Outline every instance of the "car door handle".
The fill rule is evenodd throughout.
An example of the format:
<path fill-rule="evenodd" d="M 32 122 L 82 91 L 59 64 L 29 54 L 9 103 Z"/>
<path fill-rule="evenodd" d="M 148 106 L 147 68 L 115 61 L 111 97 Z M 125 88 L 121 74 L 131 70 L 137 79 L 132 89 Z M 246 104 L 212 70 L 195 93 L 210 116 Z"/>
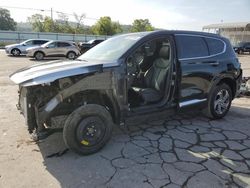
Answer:
<path fill-rule="evenodd" d="M 188 64 L 194 65 L 205 64 L 213 66 L 218 66 L 219 64 L 219 62 L 217 61 L 199 61 L 195 62 L 189 62 Z"/>
<path fill-rule="evenodd" d="M 217 61 L 204 61 L 203 64 L 208 64 L 212 66 L 218 66 L 219 64 L 219 62 Z"/>

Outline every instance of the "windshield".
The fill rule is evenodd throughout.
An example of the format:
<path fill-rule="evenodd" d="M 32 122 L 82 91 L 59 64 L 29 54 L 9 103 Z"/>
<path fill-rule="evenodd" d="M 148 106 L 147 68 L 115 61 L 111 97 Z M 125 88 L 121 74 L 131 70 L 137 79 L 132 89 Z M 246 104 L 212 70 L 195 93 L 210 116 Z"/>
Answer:
<path fill-rule="evenodd" d="M 103 42 L 86 52 L 77 59 L 81 60 L 92 60 L 109 61 L 113 61 L 118 59 L 132 46 L 146 34 L 144 33 L 134 33 L 132 34 L 128 34 L 116 36 L 109 39 Z"/>

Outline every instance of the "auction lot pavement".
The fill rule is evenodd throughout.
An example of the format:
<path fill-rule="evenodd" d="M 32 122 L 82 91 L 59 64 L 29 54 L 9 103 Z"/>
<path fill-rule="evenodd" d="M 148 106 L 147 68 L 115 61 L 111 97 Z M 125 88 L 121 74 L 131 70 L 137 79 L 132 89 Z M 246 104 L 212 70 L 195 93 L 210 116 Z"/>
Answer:
<path fill-rule="evenodd" d="M 212 121 L 204 117 L 197 112 L 190 114 L 181 114 L 170 117 L 166 116 L 154 121 L 145 120 L 145 123 L 134 125 L 127 125 L 127 128 L 116 128 L 110 142 L 98 153 L 87 156 L 79 156 L 71 151 L 67 151 L 63 141 L 61 133 L 57 133 L 42 141 L 37 144 L 31 141 L 25 127 L 23 118 L 16 109 L 17 97 L 17 87 L 9 80 L 8 75 L 19 68 L 36 63 L 36 62 L 24 57 L 15 58 L 6 56 L 4 51 L 0 51 L 0 187 L 6 188 L 11 187 L 62 187 L 83 188 L 101 187 L 118 188 L 122 187 L 135 188 L 139 187 L 144 188 L 153 187 L 157 188 L 164 187 L 216 188 L 250 187 L 250 98 L 239 98 L 234 100 L 231 110 L 224 119 Z M 250 55 L 240 56 L 245 77 L 250 75 Z"/>

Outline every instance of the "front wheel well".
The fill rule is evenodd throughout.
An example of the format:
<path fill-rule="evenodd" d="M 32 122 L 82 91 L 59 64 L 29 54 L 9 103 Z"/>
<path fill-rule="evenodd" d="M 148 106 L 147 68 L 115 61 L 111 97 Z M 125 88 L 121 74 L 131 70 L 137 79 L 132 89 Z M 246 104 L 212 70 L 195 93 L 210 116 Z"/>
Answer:
<path fill-rule="evenodd" d="M 81 106 L 88 104 L 97 104 L 105 107 L 110 113 L 112 117 L 114 123 L 119 123 L 120 119 L 119 110 L 118 111 L 118 106 L 114 98 L 110 92 L 106 90 L 85 90 L 87 91 L 82 91 L 74 94 L 72 95 L 63 101 L 71 101 L 70 105 L 70 109 L 72 109 L 68 112 L 71 113 L 71 111 L 80 107 Z"/>
<path fill-rule="evenodd" d="M 73 53 L 76 54 L 76 52 L 72 50 L 71 50 L 67 52 L 67 57 L 69 53 Z"/>
<path fill-rule="evenodd" d="M 13 52 L 15 50 L 17 50 L 21 52 L 21 50 L 15 47 L 16 48 L 14 48 L 10 51 Z"/>
<path fill-rule="evenodd" d="M 236 92 L 236 81 L 232 80 L 234 79 L 228 78 L 224 78 L 220 80 L 217 85 L 220 85 L 224 83 L 228 85 L 230 88 L 232 92 L 232 96 L 234 99 Z"/>
<path fill-rule="evenodd" d="M 14 48 L 11 50 L 11 54 L 14 55 L 14 50 L 20 51 L 19 52 L 19 54 L 21 54 L 21 50 L 20 49 L 15 47 L 16 48 Z"/>

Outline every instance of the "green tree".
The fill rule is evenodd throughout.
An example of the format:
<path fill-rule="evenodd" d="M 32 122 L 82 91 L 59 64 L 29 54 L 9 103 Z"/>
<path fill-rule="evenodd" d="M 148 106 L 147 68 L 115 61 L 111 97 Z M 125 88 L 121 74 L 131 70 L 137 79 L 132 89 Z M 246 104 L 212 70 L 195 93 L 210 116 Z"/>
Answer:
<path fill-rule="evenodd" d="M 13 18 L 11 18 L 9 10 L 1 8 L 0 9 L 0 30 L 13 30 L 13 32 L 16 28 L 17 23 L 15 22 Z"/>
<path fill-rule="evenodd" d="M 44 15 L 39 14 L 35 14 L 30 17 L 28 17 L 28 22 L 30 22 L 32 26 L 32 29 L 37 32 L 45 32 L 44 24 L 44 20 L 45 20 L 43 16 Z"/>
<path fill-rule="evenodd" d="M 122 29 L 119 23 L 117 22 L 113 22 L 110 17 L 106 17 L 108 16 L 104 17 L 101 17 L 98 21 L 92 28 L 93 33 L 99 35 L 113 35 L 117 33 L 121 33 L 122 31 Z"/>
<path fill-rule="evenodd" d="M 131 32 L 136 32 L 149 31 L 153 31 L 154 29 L 154 28 L 151 24 L 148 19 L 135 19 L 132 25 Z"/>
<path fill-rule="evenodd" d="M 81 34 L 85 33 L 85 29 L 83 28 L 82 21 L 83 18 L 79 18 L 78 22 L 76 24 L 72 23 L 69 23 L 67 15 L 61 14 L 59 16 L 60 19 L 56 20 L 52 20 L 50 17 L 46 16 L 45 17 L 40 14 L 35 14 L 28 18 L 28 21 L 31 23 L 33 31 L 42 32 L 49 32 L 68 33 L 72 33 Z"/>
<path fill-rule="evenodd" d="M 43 26 L 44 32 L 58 32 L 56 31 L 58 27 L 50 17 L 46 16 L 44 19 Z"/>

